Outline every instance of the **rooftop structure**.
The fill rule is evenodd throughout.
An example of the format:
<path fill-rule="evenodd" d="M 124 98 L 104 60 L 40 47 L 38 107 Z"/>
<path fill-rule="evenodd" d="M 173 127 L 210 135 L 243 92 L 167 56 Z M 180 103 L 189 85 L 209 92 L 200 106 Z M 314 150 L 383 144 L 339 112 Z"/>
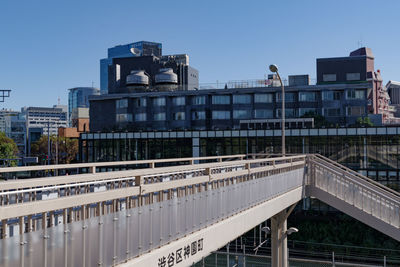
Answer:
<path fill-rule="evenodd" d="M 108 94 L 108 83 L 109 85 L 108 79 L 109 75 L 108 74 L 108 68 L 112 63 L 113 58 L 129 57 L 148 56 L 155 56 L 160 57 L 162 54 L 162 44 L 153 42 L 143 41 L 139 41 L 141 42 L 136 42 L 128 44 L 122 45 L 118 45 L 114 47 L 108 49 L 108 53 L 106 58 L 100 60 L 100 89 L 102 94 Z"/>

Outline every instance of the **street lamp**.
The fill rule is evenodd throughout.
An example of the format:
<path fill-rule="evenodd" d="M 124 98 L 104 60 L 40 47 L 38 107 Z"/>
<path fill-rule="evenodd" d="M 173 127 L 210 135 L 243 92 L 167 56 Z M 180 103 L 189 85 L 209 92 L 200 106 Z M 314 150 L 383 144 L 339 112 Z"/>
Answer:
<path fill-rule="evenodd" d="M 285 156 L 285 100 L 284 85 L 279 74 L 277 65 L 273 64 L 272 63 L 269 67 L 269 70 L 272 72 L 276 73 L 281 84 L 281 90 L 282 88 L 281 97 L 282 102 L 281 117 L 281 127 L 282 145 L 282 156 Z"/>

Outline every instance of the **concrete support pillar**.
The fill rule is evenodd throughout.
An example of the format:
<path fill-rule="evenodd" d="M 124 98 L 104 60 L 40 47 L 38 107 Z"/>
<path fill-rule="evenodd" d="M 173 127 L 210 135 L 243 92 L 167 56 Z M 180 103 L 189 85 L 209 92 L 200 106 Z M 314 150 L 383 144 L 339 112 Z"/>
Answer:
<path fill-rule="evenodd" d="M 287 219 L 294 208 L 296 204 L 293 204 L 290 208 L 286 210 L 286 209 L 273 216 L 271 219 L 271 259 L 273 267 L 288 267 L 288 261 L 287 238 Z"/>

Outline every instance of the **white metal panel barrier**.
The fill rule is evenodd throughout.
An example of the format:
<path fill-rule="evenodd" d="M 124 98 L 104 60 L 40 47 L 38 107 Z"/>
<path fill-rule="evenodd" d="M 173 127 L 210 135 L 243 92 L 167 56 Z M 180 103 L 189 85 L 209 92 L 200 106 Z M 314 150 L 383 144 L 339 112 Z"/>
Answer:
<path fill-rule="evenodd" d="M 311 169 L 309 185 L 310 185 L 310 194 L 315 197 L 380 231 L 399 241 L 400 241 L 400 193 L 390 189 L 341 165 L 319 155 L 309 156 L 309 165 Z"/>
<path fill-rule="evenodd" d="M 33 232 L 0 240 L 0 266 L 106 266 L 113 265 L 139 255 L 222 220 L 242 211 L 304 185 L 304 167 L 289 171 L 218 188 L 180 197 L 174 197 L 168 200 L 123 210 L 105 215 L 71 223 L 63 224 Z"/>

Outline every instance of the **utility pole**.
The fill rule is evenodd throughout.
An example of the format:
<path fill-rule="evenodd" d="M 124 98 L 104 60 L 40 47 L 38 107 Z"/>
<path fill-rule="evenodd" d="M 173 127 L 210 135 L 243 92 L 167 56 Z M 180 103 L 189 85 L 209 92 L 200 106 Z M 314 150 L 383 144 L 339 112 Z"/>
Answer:
<path fill-rule="evenodd" d="M 50 125 L 50 120 L 48 120 L 48 154 L 47 152 L 48 165 L 50 165 L 50 129 L 49 131 Z"/>

